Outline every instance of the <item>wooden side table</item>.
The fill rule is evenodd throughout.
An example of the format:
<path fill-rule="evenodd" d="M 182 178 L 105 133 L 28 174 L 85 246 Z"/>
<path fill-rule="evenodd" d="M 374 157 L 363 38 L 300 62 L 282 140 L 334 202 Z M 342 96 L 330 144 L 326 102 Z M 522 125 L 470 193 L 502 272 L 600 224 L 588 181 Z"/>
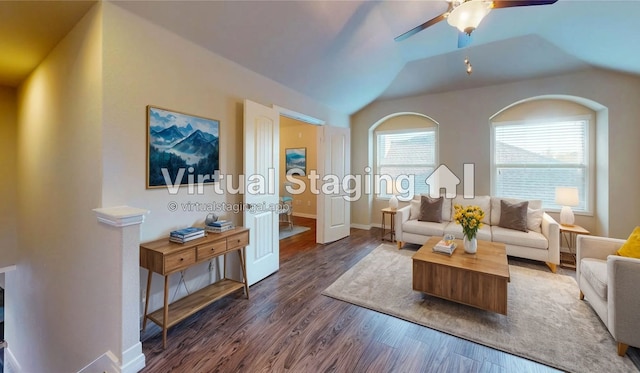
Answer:
<path fill-rule="evenodd" d="M 561 245 L 563 238 L 566 243 L 569 250 L 569 254 L 563 258 L 562 252 L 561 255 L 561 265 L 564 265 L 575 268 L 577 266 L 576 259 L 576 238 L 578 234 L 590 235 L 590 232 L 584 228 L 578 225 L 572 225 L 572 226 L 560 224 L 560 233 Z M 571 261 L 563 261 L 563 259 L 567 259 L 568 256 Z"/>
<path fill-rule="evenodd" d="M 398 209 L 386 208 L 381 209 L 382 215 L 382 241 L 387 240 L 385 237 L 389 235 L 388 241 L 395 242 L 395 216 Z M 386 217 L 388 214 L 390 217 L 390 231 L 385 233 L 386 227 Z"/>

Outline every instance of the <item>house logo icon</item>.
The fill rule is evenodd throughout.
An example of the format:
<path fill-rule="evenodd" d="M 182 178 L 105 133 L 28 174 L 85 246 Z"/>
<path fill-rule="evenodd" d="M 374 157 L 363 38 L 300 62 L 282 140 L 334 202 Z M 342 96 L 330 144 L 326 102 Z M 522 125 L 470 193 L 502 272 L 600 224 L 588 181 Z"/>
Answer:
<path fill-rule="evenodd" d="M 448 198 L 454 198 L 457 194 L 457 186 L 462 181 L 445 165 L 441 165 L 426 178 L 425 182 L 429 187 L 429 196 L 432 198 L 439 198 L 442 194 L 442 189 L 444 189 L 444 195 Z M 475 188 L 475 164 L 471 163 L 465 163 L 463 166 L 463 198 L 473 198 L 475 194 L 474 190 Z"/>

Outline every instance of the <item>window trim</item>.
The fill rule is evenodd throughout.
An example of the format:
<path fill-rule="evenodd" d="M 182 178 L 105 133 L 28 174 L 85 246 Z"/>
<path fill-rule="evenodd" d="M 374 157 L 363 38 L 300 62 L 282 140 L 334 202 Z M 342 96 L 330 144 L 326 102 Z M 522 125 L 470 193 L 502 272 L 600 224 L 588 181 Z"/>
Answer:
<path fill-rule="evenodd" d="M 495 155 L 495 131 L 496 127 L 506 125 L 521 125 L 556 122 L 587 121 L 587 126 L 585 148 L 588 164 L 584 168 L 586 175 L 586 189 L 585 210 L 573 210 L 575 215 L 588 216 L 595 216 L 595 199 L 596 191 L 595 187 L 596 179 L 596 152 L 595 139 L 596 125 L 593 115 L 570 115 L 568 116 L 563 116 L 522 120 L 500 121 L 489 121 L 490 131 L 490 188 L 492 196 L 497 196 L 496 191 L 497 169 Z M 559 213 L 561 209 L 553 208 L 549 208 L 542 206 L 545 212 Z M 535 168 L 538 167 L 548 167 L 548 165 L 536 164 L 527 164 L 527 167 Z M 564 164 L 561 166 L 577 166 L 581 167 L 583 165 L 577 164 Z M 514 166 L 520 164 L 506 164 Z"/>
<path fill-rule="evenodd" d="M 402 134 L 418 132 L 425 132 L 430 131 L 434 132 L 434 163 L 433 168 L 436 169 L 439 164 L 439 125 L 434 121 L 432 126 L 417 127 L 397 129 L 379 130 L 373 130 L 373 165 L 372 169 L 374 175 L 378 175 L 379 170 L 378 159 L 378 135 L 393 134 Z M 383 197 L 381 193 L 375 193 L 375 189 L 371 191 L 374 196 L 374 199 L 378 201 L 389 201 L 390 197 Z M 415 166 L 407 164 L 399 166 Z"/>

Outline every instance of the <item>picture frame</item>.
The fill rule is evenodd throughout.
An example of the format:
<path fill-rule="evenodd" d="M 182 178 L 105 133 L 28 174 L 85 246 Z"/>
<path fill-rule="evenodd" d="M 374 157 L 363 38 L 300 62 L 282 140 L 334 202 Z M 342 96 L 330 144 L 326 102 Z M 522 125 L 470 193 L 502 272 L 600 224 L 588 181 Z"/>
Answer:
<path fill-rule="evenodd" d="M 146 189 L 182 186 L 191 183 L 214 183 L 219 171 L 220 142 L 219 138 L 220 124 L 218 120 L 149 105 L 147 105 L 147 144 Z"/>
<path fill-rule="evenodd" d="M 298 176 L 306 176 L 306 147 L 300 148 L 285 148 L 285 167 L 286 173 L 291 175 Z"/>

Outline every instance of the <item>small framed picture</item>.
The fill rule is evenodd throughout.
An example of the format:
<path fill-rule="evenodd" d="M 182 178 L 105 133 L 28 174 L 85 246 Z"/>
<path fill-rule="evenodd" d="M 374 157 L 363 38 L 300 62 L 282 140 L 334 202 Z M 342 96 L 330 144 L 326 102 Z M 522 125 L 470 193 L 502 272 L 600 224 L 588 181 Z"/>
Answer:
<path fill-rule="evenodd" d="M 289 175 L 302 176 L 306 176 L 306 148 L 286 148 L 285 151 L 286 173 Z"/>

